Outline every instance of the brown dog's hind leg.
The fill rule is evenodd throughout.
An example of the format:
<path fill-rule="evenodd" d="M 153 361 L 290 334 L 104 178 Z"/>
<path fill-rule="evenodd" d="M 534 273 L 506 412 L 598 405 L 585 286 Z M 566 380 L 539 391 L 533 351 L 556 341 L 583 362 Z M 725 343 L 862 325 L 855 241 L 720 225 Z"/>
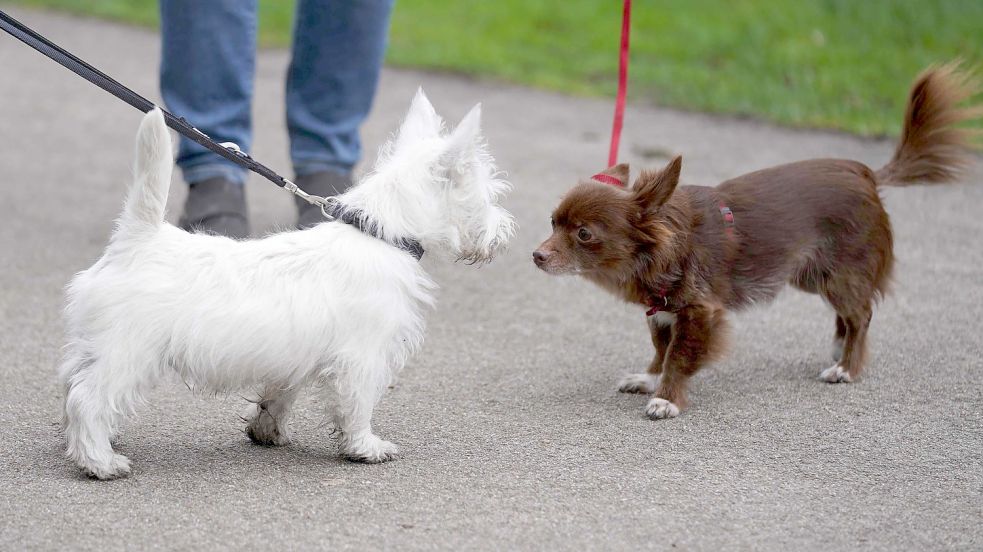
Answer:
<path fill-rule="evenodd" d="M 823 295 L 837 313 L 837 339 L 842 335 L 842 352 L 835 364 L 821 372 L 820 379 L 832 383 L 851 382 L 857 378 L 863 369 L 866 358 L 866 337 L 872 314 L 872 303 L 876 295 L 875 283 L 857 270 L 830 279 L 829 285 L 824 289 Z"/>
<path fill-rule="evenodd" d="M 807 293 L 819 294 L 832 303 L 829 298 L 828 277 L 812 260 L 802 266 L 793 276 L 790 280 L 791 285 Z M 831 356 L 835 362 L 839 362 L 843 355 L 847 326 L 844 318 L 837 313 L 836 318 L 836 330 L 832 342 Z"/>
<path fill-rule="evenodd" d="M 705 364 L 718 358 L 723 353 L 726 341 L 727 327 L 724 308 L 717 305 L 699 304 L 685 308 L 676 314 L 676 321 L 672 327 L 672 337 L 662 365 L 662 375 L 657 391 L 646 407 L 646 414 L 653 419 L 669 418 L 678 416 L 680 410 L 686 406 L 686 386 L 689 378 Z"/>
<path fill-rule="evenodd" d="M 856 379 L 864 369 L 864 364 L 867 359 L 867 330 L 870 326 L 871 311 L 868 306 L 867 311 L 843 317 L 846 327 L 846 335 L 843 341 L 843 355 L 837 363 L 822 371 L 820 378 L 831 383 L 849 383 Z"/>
<path fill-rule="evenodd" d="M 838 362 L 843 358 L 843 354 L 847 329 L 847 324 L 843 317 L 836 314 L 836 331 L 833 339 L 832 350 L 832 357 L 834 362 Z"/>
<path fill-rule="evenodd" d="M 618 384 L 618 391 L 624 393 L 651 393 L 655 391 L 658 381 L 658 376 L 662 371 L 662 367 L 672 334 L 672 326 L 657 316 L 648 316 L 647 320 L 653 345 L 656 351 L 654 357 L 645 373 L 636 373 L 628 374 L 621 379 Z"/>
<path fill-rule="evenodd" d="M 841 316 L 845 324 L 845 335 L 842 355 L 836 364 L 826 369 L 820 374 L 820 378 L 831 383 L 848 383 L 854 381 L 862 371 L 866 360 L 866 338 L 872 313 L 868 306 L 865 310 L 849 315 Z"/>
<path fill-rule="evenodd" d="M 882 247 L 862 248 L 843 248 L 847 252 L 854 252 L 853 260 L 839 259 L 836 271 L 829 274 L 820 293 L 837 313 L 837 339 L 842 335 L 842 352 L 835 364 L 821 372 L 820 379 L 832 383 L 848 383 L 854 381 L 863 370 L 866 360 L 866 338 L 872 315 L 873 303 L 886 292 L 893 261 L 890 249 L 890 230 L 886 226 L 874 228 L 870 233 L 879 237 L 874 243 Z"/>

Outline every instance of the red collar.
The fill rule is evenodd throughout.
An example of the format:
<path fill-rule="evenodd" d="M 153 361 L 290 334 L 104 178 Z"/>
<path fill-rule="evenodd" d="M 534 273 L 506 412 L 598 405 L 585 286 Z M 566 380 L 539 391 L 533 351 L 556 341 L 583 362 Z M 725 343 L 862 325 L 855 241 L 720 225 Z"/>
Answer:
<path fill-rule="evenodd" d="M 651 295 L 648 300 L 648 304 L 649 308 L 646 312 L 646 316 L 652 316 L 661 311 L 667 310 L 668 304 L 665 287 L 659 295 Z"/>

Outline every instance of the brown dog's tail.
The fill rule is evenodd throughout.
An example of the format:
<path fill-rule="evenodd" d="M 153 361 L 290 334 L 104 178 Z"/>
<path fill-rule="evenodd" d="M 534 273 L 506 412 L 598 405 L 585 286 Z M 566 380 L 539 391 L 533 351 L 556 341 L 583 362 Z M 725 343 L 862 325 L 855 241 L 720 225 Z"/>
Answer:
<path fill-rule="evenodd" d="M 876 173 L 878 185 L 903 186 L 919 183 L 943 183 L 956 180 L 972 161 L 970 150 L 974 147 L 974 138 L 980 134 L 978 130 L 956 127 L 960 123 L 980 118 L 983 114 L 983 106 L 959 107 L 962 103 L 979 93 L 979 83 L 968 73 L 960 69 L 960 62 L 956 62 L 930 67 L 917 78 L 910 93 L 900 142 L 891 161 Z"/>

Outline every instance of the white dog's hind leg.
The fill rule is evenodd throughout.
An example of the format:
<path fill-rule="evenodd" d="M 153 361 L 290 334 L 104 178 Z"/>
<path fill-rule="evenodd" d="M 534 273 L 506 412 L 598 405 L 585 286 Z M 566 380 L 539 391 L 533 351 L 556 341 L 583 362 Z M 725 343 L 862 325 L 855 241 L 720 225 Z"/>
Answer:
<path fill-rule="evenodd" d="M 66 393 L 64 419 L 64 428 L 66 439 L 66 455 L 88 475 L 101 479 L 110 479 L 126 476 L 130 471 L 130 464 L 126 456 L 114 453 L 111 443 L 122 415 L 131 410 L 137 383 L 134 372 L 114 372 L 108 369 L 107 363 L 100 359 L 84 359 L 75 357 L 68 360 L 61 370 Z"/>
<path fill-rule="evenodd" d="M 297 398 L 300 390 L 296 387 L 284 390 L 274 386 L 264 391 L 260 401 L 255 404 L 253 413 L 247 420 L 246 434 L 255 444 L 270 446 L 283 446 L 290 443 L 290 438 L 287 426 L 287 421 L 290 415 L 290 411 Z"/>
<path fill-rule="evenodd" d="M 334 421 L 341 433 L 341 446 L 343 455 L 351 461 L 370 463 L 378 463 L 395 459 L 398 453 L 398 447 L 393 443 L 383 440 L 372 432 L 371 419 L 374 407 L 385 390 L 384 376 L 386 369 L 385 363 L 369 363 L 358 365 L 348 365 L 345 371 L 333 377 L 328 384 L 333 392 Z"/>

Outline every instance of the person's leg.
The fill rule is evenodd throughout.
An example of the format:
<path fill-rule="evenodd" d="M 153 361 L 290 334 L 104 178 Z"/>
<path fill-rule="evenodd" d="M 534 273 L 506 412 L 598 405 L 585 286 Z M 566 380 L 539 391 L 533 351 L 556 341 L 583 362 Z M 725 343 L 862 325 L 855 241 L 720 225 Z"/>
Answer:
<path fill-rule="evenodd" d="M 255 61 L 256 21 L 256 0 L 161 0 L 162 56 L 160 71 L 161 93 L 167 108 L 218 142 L 233 141 L 245 152 L 251 145 L 251 106 Z M 184 179 L 192 186 L 181 225 L 187 228 L 197 227 L 226 234 L 248 234 L 245 217 L 245 200 L 242 184 L 246 181 L 247 171 L 181 136 L 177 165 L 182 169 Z"/>
<path fill-rule="evenodd" d="M 306 191 L 320 195 L 338 195 L 351 184 L 350 172 L 361 157 L 359 128 L 371 108 L 385 51 L 392 0 L 361 0 L 357 2 L 322 0 L 298 0 L 291 60 L 287 80 L 287 120 L 290 137 L 290 152 L 298 183 Z M 319 208 L 307 209 L 307 203 L 297 202 L 301 212 L 300 227 L 308 226 L 320 221 Z"/>

